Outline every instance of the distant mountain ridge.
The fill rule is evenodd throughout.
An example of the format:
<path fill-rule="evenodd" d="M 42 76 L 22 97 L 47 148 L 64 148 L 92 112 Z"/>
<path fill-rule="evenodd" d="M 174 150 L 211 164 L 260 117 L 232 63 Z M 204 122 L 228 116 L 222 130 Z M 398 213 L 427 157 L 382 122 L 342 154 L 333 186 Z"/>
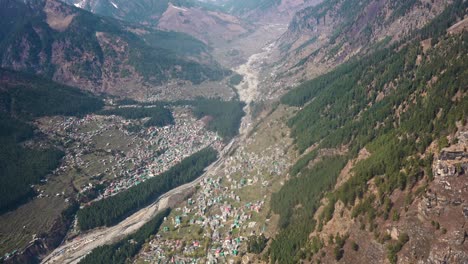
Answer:
<path fill-rule="evenodd" d="M 195 37 L 208 44 L 215 44 L 229 41 L 249 33 L 253 30 L 255 23 L 262 22 L 287 23 L 294 13 L 305 7 L 317 4 L 321 0 L 261 0 L 257 1 L 243 0 L 210 1 L 190 0 L 136 0 L 132 1 L 118 0 L 63 0 L 67 3 L 99 15 L 107 16 L 134 23 L 170 31 L 183 32 Z"/>
<path fill-rule="evenodd" d="M 210 3 L 206 3 L 194 0 L 136 0 L 132 1 L 118 0 L 63 0 L 67 3 L 99 15 L 106 16 L 129 22 L 169 31 L 183 32 L 193 36 L 201 40 L 206 43 L 211 43 L 221 41 L 228 41 L 232 39 L 248 32 L 249 28 L 248 24 L 225 12 L 223 7 Z"/>
<path fill-rule="evenodd" d="M 190 7 L 195 5 L 195 2 L 188 0 L 136 0 L 132 1 L 122 0 L 64 0 L 64 2 L 100 15 L 112 17 L 135 23 L 142 23 L 150 25 L 155 25 L 164 12 L 166 11 L 170 3 L 179 6 Z"/>
<path fill-rule="evenodd" d="M 97 93 L 106 93 L 114 95 L 141 98 L 158 92 L 165 83 L 175 81 L 196 84 L 209 80 L 219 80 L 230 73 L 215 62 L 208 53 L 209 47 L 198 40 L 184 34 L 160 31 L 130 24 L 110 18 L 101 17 L 55 0 L 48 0 L 26 3 L 14 0 L 1 0 L 0 23 L 2 30 L 0 37 L 0 57 L 1 67 L 38 74 L 52 79 L 58 82 L 77 87 Z"/>

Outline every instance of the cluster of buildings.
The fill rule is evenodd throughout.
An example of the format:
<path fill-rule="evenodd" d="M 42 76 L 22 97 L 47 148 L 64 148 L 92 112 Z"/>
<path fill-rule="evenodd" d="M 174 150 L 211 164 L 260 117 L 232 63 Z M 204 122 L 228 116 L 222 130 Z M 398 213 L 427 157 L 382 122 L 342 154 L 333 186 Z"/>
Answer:
<path fill-rule="evenodd" d="M 151 127 L 144 130 L 139 135 L 143 140 L 135 146 L 137 161 L 143 161 L 132 171 L 125 171 L 126 176 L 114 181 L 105 189 L 101 198 L 113 195 L 123 190 L 139 184 L 147 179 L 163 173 L 184 159 L 206 147 L 210 146 L 219 151 L 223 148 L 222 140 L 216 133 L 206 130 L 202 121 L 194 120 L 188 109 L 184 109 L 175 113 L 175 124 L 163 127 Z M 135 165 L 136 160 L 132 160 Z"/>
<path fill-rule="evenodd" d="M 99 186 L 99 200 L 120 192 L 138 184 L 167 170 L 189 156 L 208 146 L 221 150 L 223 146 L 222 139 L 214 132 L 206 131 L 204 121 L 194 119 L 189 108 L 178 107 L 173 110 L 175 124 L 162 127 L 143 127 L 144 120 L 130 120 L 117 116 L 88 115 L 82 118 L 72 117 L 55 117 L 51 119 L 39 121 L 41 131 L 64 145 L 66 154 L 60 167 L 55 170 L 53 174 L 62 175 L 76 169 L 81 179 L 73 181 L 79 191 L 85 194 Z M 140 129 L 129 129 L 136 126 Z M 48 195 L 40 191 L 44 197 Z"/>
<path fill-rule="evenodd" d="M 141 252 L 137 261 L 144 261 L 150 263 L 233 263 L 247 253 L 247 241 L 250 236 L 264 233 L 268 223 L 261 220 L 264 213 L 266 201 L 260 190 L 266 187 L 273 177 L 280 175 L 286 171 L 287 161 L 283 151 L 276 145 L 267 150 L 270 155 L 261 155 L 251 151 L 247 151 L 244 146 L 240 146 L 235 153 L 225 161 L 223 170 L 219 176 L 206 176 L 197 187 L 197 192 L 183 204 L 173 210 L 163 224 L 157 235 L 150 241 L 145 249 Z M 246 192 L 255 192 L 253 196 L 248 195 L 244 196 Z"/>
<path fill-rule="evenodd" d="M 202 260 L 211 263 L 216 263 L 230 257 L 239 256 L 240 252 L 246 250 L 241 248 L 247 237 L 243 234 L 254 234 L 257 223 L 252 220 L 253 213 L 258 213 L 263 209 L 264 201 L 248 202 L 242 202 L 240 197 L 224 184 L 221 177 L 207 177 L 202 180 L 199 186 L 199 191 L 182 207 L 176 208 L 164 223 L 159 233 L 149 244 L 149 248 L 141 253 L 140 257 L 149 262 L 172 261 L 179 263 L 198 263 Z M 193 232 L 193 236 L 187 236 L 187 232 Z M 185 235 L 181 237 L 176 236 L 181 233 Z"/>
<path fill-rule="evenodd" d="M 264 194 L 272 181 L 287 172 L 289 161 L 281 141 L 267 145 L 263 150 L 253 142 L 240 146 L 218 166 L 216 175 L 205 176 L 190 199 L 172 211 L 163 224 L 159 232 L 144 247 L 137 259 L 152 263 L 231 263 L 247 253 L 247 241 L 250 236 L 264 233 L 269 223 L 265 220 L 267 199 Z M 82 193 L 95 189 L 97 185 L 103 186 L 97 199 L 103 199 L 136 185 L 167 170 L 188 156 L 208 146 L 212 147 L 221 152 L 224 147 L 222 140 L 217 134 L 206 130 L 203 121 L 194 119 L 189 108 L 177 107 L 174 111 L 175 124 L 163 127 L 152 127 L 136 130 L 127 128 L 137 125 L 141 125 L 144 120 L 129 120 L 116 116 L 104 116 L 92 115 L 81 118 L 65 118 L 46 133 L 60 139 L 67 147 L 63 164 L 55 173 L 63 173 L 71 168 L 82 168 L 84 172 L 95 165 L 96 160 L 95 155 L 99 155 L 100 173 L 88 174 L 89 181 L 78 187 Z M 119 133 L 117 142 L 113 137 Z"/>

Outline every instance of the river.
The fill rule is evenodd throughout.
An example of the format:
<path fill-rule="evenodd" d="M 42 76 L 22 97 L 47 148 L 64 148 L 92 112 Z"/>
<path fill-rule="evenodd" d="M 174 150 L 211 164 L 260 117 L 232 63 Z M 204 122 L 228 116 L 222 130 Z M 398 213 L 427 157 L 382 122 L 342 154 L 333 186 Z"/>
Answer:
<path fill-rule="evenodd" d="M 251 109 L 251 103 L 259 99 L 260 94 L 259 89 L 259 77 L 262 63 L 271 50 L 274 45 L 268 44 L 260 50 L 260 52 L 252 55 L 248 58 L 247 62 L 233 69 L 236 72 L 244 76 L 244 80 L 240 84 L 235 87 L 239 95 L 239 99 L 247 104 L 244 110 L 246 113 L 242 120 L 238 137 L 234 138 L 223 150 L 218 160 L 207 168 L 205 173 L 195 181 L 181 186 L 168 192 L 160 197 L 157 201 L 133 214 L 115 226 L 99 228 L 83 234 L 76 238 L 70 241 L 66 241 L 45 258 L 43 259 L 42 263 L 78 263 L 85 256 L 95 248 L 103 245 L 112 243 L 121 239 L 134 232 L 150 220 L 160 211 L 166 208 L 171 197 L 182 194 L 190 190 L 205 177 L 211 175 L 215 175 L 223 162 L 228 156 L 227 154 L 234 149 L 245 140 L 252 126 Z"/>

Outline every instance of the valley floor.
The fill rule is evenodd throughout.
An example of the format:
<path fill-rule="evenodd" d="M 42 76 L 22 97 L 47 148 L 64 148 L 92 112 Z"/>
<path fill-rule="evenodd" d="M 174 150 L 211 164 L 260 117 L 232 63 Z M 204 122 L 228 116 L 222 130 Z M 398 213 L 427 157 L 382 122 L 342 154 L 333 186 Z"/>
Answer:
<path fill-rule="evenodd" d="M 229 84 L 233 96 L 246 104 L 238 135 L 229 141 L 223 141 L 217 133 L 208 130 L 212 117 L 205 113 L 197 120 L 189 105 L 172 107 L 176 123 L 160 128 L 146 128 L 136 133 L 129 132 L 135 124 L 118 117 L 89 116 L 64 120 L 46 118 L 37 120 L 37 126 L 45 135 L 77 150 L 66 154 L 62 167 L 55 172 L 68 177 L 53 178 L 34 188 L 40 196 L 18 210 L 21 215 L 3 215 L 0 222 L 18 223 L 2 228 L 20 228 L 25 222 L 21 238 L 8 238 L 24 245 L 31 235 L 27 229 L 31 219 L 25 220 L 29 206 L 39 208 L 49 201 L 48 209 L 56 217 L 67 204 L 66 195 L 84 192 L 104 182 L 108 184 L 82 204 L 95 202 L 115 195 L 160 174 L 201 149 L 211 146 L 219 152 L 219 158 L 204 170 L 199 178 L 169 191 L 114 226 L 97 228 L 84 232 L 78 230 L 76 220 L 59 247 L 43 259 L 42 263 L 78 263 L 96 248 L 128 238 L 127 244 L 139 244 L 127 261 L 138 264 L 149 263 L 313 263 L 464 263 L 468 258 L 468 184 L 468 126 L 466 122 L 466 81 L 466 64 L 463 60 L 467 36 L 460 37 L 447 35 L 425 51 L 418 41 L 403 51 L 386 50 L 386 57 L 392 59 L 390 67 L 380 61 L 380 55 L 359 64 L 347 64 L 326 76 L 304 83 L 288 97 L 278 98 L 289 88 L 275 79 L 279 48 L 274 41 L 287 29 L 287 25 L 263 23 L 254 32 L 216 48 L 213 52 L 222 65 L 244 77 L 237 85 Z M 170 214 L 165 217 L 157 233 L 138 242 L 128 237 L 166 208 L 171 208 Z M 442 52 L 458 50 L 445 69 L 434 70 L 445 57 L 437 58 Z M 414 79 L 422 72 L 425 78 L 417 88 Z M 452 40 L 460 45 L 442 49 L 444 43 Z M 445 113 L 452 107 L 459 115 Z M 54 132 L 57 124 L 63 125 L 58 132 Z M 400 79 L 405 81 L 406 86 L 396 83 Z M 452 80 L 446 72 L 458 76 Z M 297 83 L 292 75 L 288 83 Z M 446 101 L 434 102 L 446 95 Z M 417 108 L 419 101 L 428 103 Z M 50 225 L 51 218 L 41 222 Z M 243 104 L 236 104 L 239 113 Z M 63 133 L 77 136 L 63 137 Z M 402 69 L 411 64 L 411 70 Z M 116 175 L 124 170 L 126 175 Z"/>
<path fill-rule="evenodd" d="M 209 167 L 204 175 L 195 181 L 177 188 L 167 193 L 148 207 L 140 210 L 115 226 L 93 230 L 66 241 L 58 248 L 42 261 L 45 263 L 78 263 L 81 258 L 98 246 L 114 242 L 133 232 L 147 222 L 160 211 L 169 206 L 175 208 L 174 213 L 179 213 L 187 198 L 208 201 L 211 197 L 203 196 L 204 189 L 199 186 L 206 186 L 207 182 L 223 182 L 224 187 L 220 195 L 231 201 L 236 201 L 235 197 L 240 197 L 236 203 L 229 206 L 235 206 L 239 210 L 244 210 L 241 204 L 246 203 L 256 204 L 256 216 L 249 216 L 256 221 L 250 221 L 250 227 L 249 232 L 255 231 L 262 233 L 260 223 L 264 222 L 267 217 L 268 210 L 264 208 L 269 206 L 269 202 L 264 200 L 268 192 L 272 192 L 273 188 L 264 188 L 273 184 L 278 187 L 278 179 L 273 175 L 281 175 L 285 170 L 289 155 L 285 155 L 285 146 L 291 146 L 290 140 L 287 136 L 288 130 L 283 121 L 289 110 L 283 109 L 275 111 L 274 117 L 270 116 L 269 120 L 257 125 L 252 117 L 252 106 L 259 98 L 259 80 L 263 62 L 271 51 L 271 40 L 275 39 L 286 29 L 286 25 L 263 25 L 260 30 L 237 42 L 247 45 L 238 48 L 245 48 L 240 54 L 250 54 L 247 62 L 233 69 L 244 76 L 244 81 L 235 87 L 239 95 L 240 100 L 246 103 L 245 111 L 247 114 L 242 120 L 239 136 L 234 139 L 222 150 L 220 159 Z M 199 216 L 205 219 L 213 219 L 220 216 L 212 213 L 220 208 L 214 207 Z M 264 126 L 276 125 L 282 122 L 281 129 L 270 131 Z M 227 226 L 221 235 L 221 230 L 217 231 L 219 239 L 230 232 Z M 242 240 L 244 244 L 243 248 L 245 252 L 245 243 L 248 232 L 244 230 Z M 151 246 L 156 247 L 161 246 L 159 241 L 152 241 Z M 260 194 L 253 191 L 261 186 L 265 189 Z M 247 162 L 251 162 L 248 170 L 241 169 Z M 170 247 L 172 242 L 164 240 L 163 244 Z M 154 258 L 143 253 L 139 258 Z M 239 185 L 229 192 L 230 184 Z M 178 230 L 178 237 L 188 229 Z M 227 47 L 222 47 L 223 51 L 233 50 Z M 235 43 L 231 43 L 230 47 L 235 47 Z M 171 219 L 175 216 L 171 215 L 167 219 Z M 232 61 L 233 67 L 237 63 Z M 235 214 L 230 214 L 231 219 Z M 214 241 L 210 245 L 218 243 Z"/>

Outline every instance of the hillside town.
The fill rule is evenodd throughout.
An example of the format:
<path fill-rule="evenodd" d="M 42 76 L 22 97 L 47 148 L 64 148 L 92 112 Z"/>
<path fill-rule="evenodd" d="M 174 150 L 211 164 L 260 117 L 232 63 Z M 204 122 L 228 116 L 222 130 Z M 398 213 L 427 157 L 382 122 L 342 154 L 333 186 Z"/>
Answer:
<path fill-rule="evenodd" d="M 284 151 L 284 145 L 288 144 L 289 138 L 283 137 L 277 143 L 261 149 L 262 140 L 268 140 L 281 131 L 270 131 L 261 133 L 266 134 L 249 140 L 247 145 L 238 148 L 221 166 L 221 170 L 215 175 L 209 175 L 202 180 L 197 187 L 194 195 L 174 209 L 164 222 L 159 231 L 149 243 L 144 246 L 135 263 L 232 263 L 243 258 L 248 258 L 248 241 L 250 237 L 264 235 L 269 236 L 274 226 L 269 206 L 269 195 L 272 185 L 277 186 L 281 184 L 281 175 L 287 172 L 287 167 L 289 156 Z M 276 120 L 263 125 L 268 126 L 275 124 Z"/>
<path fill-rule="evenodd" d="M 54 175 L 70 174 L 73 170 L 73 185 L 82 194 L 98 189 L 99 193 L 96 199 L 102 199 L 120 192 L 138 184 L 167 170 L 185 158 L 206 147 L 211 146 L 219 151 L 223 146 L 222 140 L 216 133 L 206 130 L 202 120 L 197 120 L 193 117 L 189 108 L 179 107 L 174 110 L 175 124 L 162 127 L 145 127 L 140 124 L 145 120 L 130 120 L 117 116 L 88 115 L 82 118 L 68 117 L 61 117 L 38 121 L 42 133 L 66 146 L 66 153 L 61 166 L 54 171 Z M 43 190 L 39 190 L 39 197 L 53 194 L 45 194 Z M 57 195 L 63 195 L 60 191 Z"/>

